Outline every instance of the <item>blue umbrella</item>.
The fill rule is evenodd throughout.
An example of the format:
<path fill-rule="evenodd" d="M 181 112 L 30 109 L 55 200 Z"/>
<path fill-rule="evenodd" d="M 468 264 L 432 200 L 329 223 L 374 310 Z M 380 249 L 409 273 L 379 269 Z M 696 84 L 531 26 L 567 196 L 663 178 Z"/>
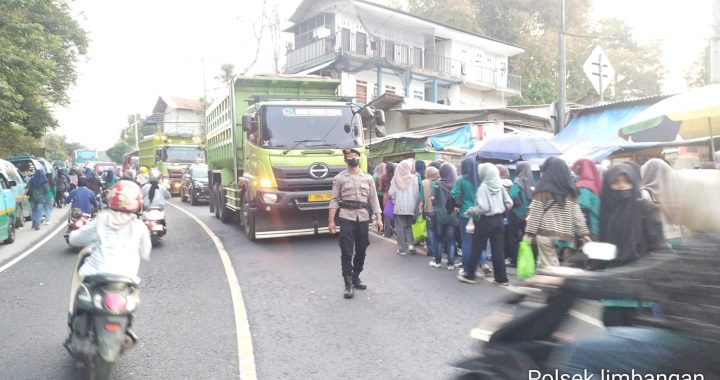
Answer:
<path fill-rule="evenodd" d="M 466 154 L 466 157 L 474 157 L 477 159 L 494 159 L 511 161 L 526 160 L 544 159 L 551 156 L 558 156 L 562 153 L 554 144 L 544 137 L 508 133 L 498 136 L 486 138 Z"/>

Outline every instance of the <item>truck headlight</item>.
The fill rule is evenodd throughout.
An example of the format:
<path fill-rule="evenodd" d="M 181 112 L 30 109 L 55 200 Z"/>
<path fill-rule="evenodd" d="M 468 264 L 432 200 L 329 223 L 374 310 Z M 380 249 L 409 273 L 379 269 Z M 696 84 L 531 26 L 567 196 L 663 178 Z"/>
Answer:
<path fill-rule="evenodd" d="M 268 204 L 272 204 L 277 202 L 278 198 L 277 194 L 267 193 L 266 193 L 262 195 L 263 202 Z"/>
<path fill-rule="evenodd" d="M 261 178 L 260 181 L 260 187 L 263 188 L 270 188 L 272 185 L 271 181 L 267 178 Z"/>

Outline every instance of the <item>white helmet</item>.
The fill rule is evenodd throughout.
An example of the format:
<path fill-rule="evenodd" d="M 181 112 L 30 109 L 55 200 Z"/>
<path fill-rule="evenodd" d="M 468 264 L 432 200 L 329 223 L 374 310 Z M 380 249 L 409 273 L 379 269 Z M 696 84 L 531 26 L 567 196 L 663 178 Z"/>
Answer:
<path fill-rule="evenodd" d="M 161 176 L 161 172 L 156 168 L 154 168 L 150 170 L 150 171 L 148 179 L 149 182 L 157 182 L 159 181 Z"/>

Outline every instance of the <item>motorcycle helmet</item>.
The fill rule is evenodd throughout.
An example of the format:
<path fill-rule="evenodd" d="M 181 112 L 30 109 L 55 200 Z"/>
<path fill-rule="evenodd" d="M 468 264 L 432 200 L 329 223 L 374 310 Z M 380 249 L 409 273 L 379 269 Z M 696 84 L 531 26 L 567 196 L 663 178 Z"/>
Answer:
<path fill-rule="evenodd" d="M 138 213 L 142 208 L 142 203 L 143 205 L 141 190 L 137 184 L 127 181 L 118 181 L 110 190 L 108 196 L 108 207 L 112 210 L 129 213 Z"/>
<path fill-rule="evenodd" d="M 142 174 L 148 175 L 149 173 L 149 171 L 147 167 L 144 166 L 140 168 L 139 172 Z"/>
<path fill-rule="evenodd" d="M 159 170 L 155 168 L 154 168 L 150 170 L 149 178 L 149 182 L 157 182 L 160 180 L 161 174 Z"/>

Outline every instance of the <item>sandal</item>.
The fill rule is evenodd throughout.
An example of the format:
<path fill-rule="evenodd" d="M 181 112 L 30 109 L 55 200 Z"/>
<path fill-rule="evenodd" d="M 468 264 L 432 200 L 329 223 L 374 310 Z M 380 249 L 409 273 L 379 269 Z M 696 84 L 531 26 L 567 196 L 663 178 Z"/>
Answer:
<path fill-rule="evenodd" d="M 492 270 L 487 264 L 483 264 L 481 267 L 485 275 L 488 276 L 492 275 L 493 271 Z"/>

